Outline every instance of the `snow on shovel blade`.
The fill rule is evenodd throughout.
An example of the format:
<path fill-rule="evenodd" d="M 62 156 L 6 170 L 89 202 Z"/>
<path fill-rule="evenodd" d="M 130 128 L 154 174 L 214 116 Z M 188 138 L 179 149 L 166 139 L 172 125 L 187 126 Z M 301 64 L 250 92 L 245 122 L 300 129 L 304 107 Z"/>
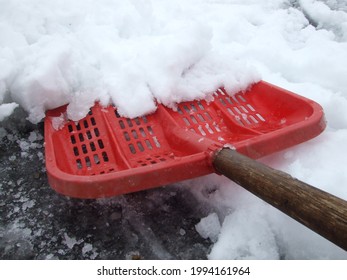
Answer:
<path fill-rule="evenodd" d="M 241 153 L 255 159 L 286 148 L 313 138 L 324 130 L 325 122 L 322 109 L 317 103 L 265 82 L 259 82 L 246 92 L 229 96 L 224 89 L 218 89 L 214 94 L 214 102 L 201 101 L 185 102 L 178 105 L 175 111 L 160 105 L 154 114 L 132 119 L 121 117 L 114 106 L 103 108 L 97 103 L 85 118 L 76 123 L 72 121 L 65 121 L 63 127 L 57 128 L 57 121 L 61 120 L 67 107 L 62 107 L 47 112 L 45 120 L 45 147 L 47 172 L 50 184 L 57 192 L 71 197 L 86 198 L 108 197 L 138 191 L 204 175 L 215 172 L 212 162 L 213 154 L 225 146 L 231 147 Z"/>

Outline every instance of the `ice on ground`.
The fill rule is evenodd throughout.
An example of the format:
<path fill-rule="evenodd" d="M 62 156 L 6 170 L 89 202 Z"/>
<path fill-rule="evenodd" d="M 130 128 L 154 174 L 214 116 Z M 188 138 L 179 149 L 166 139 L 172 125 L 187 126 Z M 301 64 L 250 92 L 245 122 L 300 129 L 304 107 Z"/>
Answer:
<path fill-rule="evenodd" d="M 27 157 L 30 149 L 38 149 L 42 148 L 42 144 L 37 142 L 43 139 L 43 136 L 40 134 L 33 131 L 31 131 L 27 139 L 21 138 L 23 139 L 18 139 L 17 142 L 22 151 L 21 154 L 22 157 Z"/>
<path fill-rule="evenodd" d="M 93 247 L 92 244 L 89 243 L 85 243 L 82 249 L 82 254 L 84 255 L 91 251 L 92 251 Z"/>
<path fill-rule="evenodd" d="M 64 233 L 64 242 L 66 246 L 70 249 L 71 249 L 77 244 L 79 244 L 77 240 L 76 239 L 76 238 L 68 236 L 68 234 Z"/>

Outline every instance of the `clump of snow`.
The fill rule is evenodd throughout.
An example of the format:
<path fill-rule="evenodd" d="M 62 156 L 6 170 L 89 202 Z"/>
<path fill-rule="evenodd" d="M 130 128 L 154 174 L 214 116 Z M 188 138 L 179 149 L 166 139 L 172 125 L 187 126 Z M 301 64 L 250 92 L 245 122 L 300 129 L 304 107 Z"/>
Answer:
<path fill-rule="evenodd" d="M 182 228 L 179 230 L 179 234 L 182 236 L 186 235 L 186 231 Z"/>
<path fill-rule="evenodd" d="M 0 104 L 0 122 L 4 120 L 7 117 L 12 114 L 15 108 L 18 107 L 18 104 L 17 104 L 13 102 L 13 103 L 4 104 Z"/>
<path fill-rule="evenodd" d="M 223 224 L 220 237 L 214 246 L 209 256 L 210 259 L 279 259 L 279 254 L 274 233 L 266 220 L 258 209 L 247 208 L 238 210 L 227 216 L 224 221 Z"/>
<path fill-rule="evenodd" d="M 212 242 L 216 242 L 218 238 L 218 236 L 220 232 L 221 227 L 218 216 L 216 213 L 211 213 L 206 217 L 201 219 L 199 223 L 195 226 L 197 231 L 202 237 L 206 239 L 209 238 Z"/>
<path fill-rule="evenodd" d="M 52 120 L 52 125 L 55 130 L 58 130 L 62 128 L 66 122 L 67 120 L 66 114 L 64 114 L 62 113 L 61 115 L 57 117 L 53 117 Z"/>

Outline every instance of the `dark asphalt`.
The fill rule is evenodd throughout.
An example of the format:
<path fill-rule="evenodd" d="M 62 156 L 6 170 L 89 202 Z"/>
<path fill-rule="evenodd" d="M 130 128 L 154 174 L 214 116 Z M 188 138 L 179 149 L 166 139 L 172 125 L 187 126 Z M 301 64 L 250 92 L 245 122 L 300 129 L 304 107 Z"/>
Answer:
<path fill-rule="evenodd" d="M 0 124 L 0 208 L 1 212 L 0 227 L 0 259 L 205 259 L 211 247 L 211 242 L 202 238 L 195 230 L 195 226 L 209 211 L 199 203 L 189 190 L 178 185 L 172 185 L 148 191 L 125 195 L 109 199 L 87 200 L 72 199 L 55 193 L 49 186 L 45 172 L 44 155 L 43 124 L 34 125 L 25 120 L 25 113 L 16 108 L 16 113 Z"/>

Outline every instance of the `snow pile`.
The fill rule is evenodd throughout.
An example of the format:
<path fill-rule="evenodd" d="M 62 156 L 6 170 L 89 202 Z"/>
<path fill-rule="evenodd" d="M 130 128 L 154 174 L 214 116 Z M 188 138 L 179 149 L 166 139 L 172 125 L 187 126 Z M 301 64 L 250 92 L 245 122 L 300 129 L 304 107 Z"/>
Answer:
<path fill-rule="evenodd" d="M 276 242 L 275 235 L 267 221 L 261 213 L 252 209 L 239 209 L 225 217 L 222 230 L 218 241 L 213 248 L 209 256 L 212 259 L 279 259 L 279 254 Z M 248 222 L 250 219 L 252 222 Z"/>
<path fill-rule="evenodd" d="M 343 10 L 332 10 L 329 6 L 333 5 L 332 1 L 328 1 L 327 3 L 323 3 L 318 1 L 308 0 L 299 1 L 304 12 L 306 13 L 310 20 L 320 28 L 324 28 L 332 31 L 337 37 L 344 41 L 347 41 L 347 12 L 346 3 L 342 7 L 342 2 L 337 6 L 337 3 L 334 5 L 345 9 Z"/>
<path fill-rule="evenodd" d="M 256 25 L 251 28 L 244 23 L 232 26 L 239 31 L 230 36 L 230 48 L 239 45 L 239 51 L 243 56 L 247 56 L 252 65 L 256 65 L 264 79 L 317 101 L 323 106 L 328 124 L 326 131 L 318 137 L 310 141 L 263 159 L 266 164 L 285 171 L 302 180 L 347 200 L 347 175 L 345 171 L 347 148 L 345 144 L 347 140 L 347 119 L 345 113 L 347 109 L 347 81 L 344 76 L 347 71 L 347 44 L 346 15 L 347 4 L 341 0 L 338 4 L 332 2 L 303 0 L 298 2 L 297 9 L 287 6 L 289 1 L 271 1 L 267 9 L 251 1 L 246 1 L 248 5 L 229 5 L 234 9 L 243 10 L 243 21 L 253 16 L 252 23 Z M 289 218 L 228 180 L 214 176 L 208 177 L 188 182 L 193 192 L 202 202 L 212 208 L 221 218 L 222 225 L 219 236 L 208 257 L 214 259 L 347 259 L 347 253 L 333 244 Z M 228 9 L 227 1 L 224 1 L 223 9 Z M 210 192 L 211 185 L 216 187 Z M 340 8 L 343 2 L 344 9 Z"/>
<path fill-rule="evenodd" d="M 9 115 L 18 103 L 27 111 L 32 122 L 39 122 L 44 116 L 45 110 L 69 103 L 67 117 L 76 120 L 82 118 L 96 99 L 105 105 L 114 102 L 121 114 L 131 117 L 155 111 L 157 102 L 173 107 L 180 101 L 205 98 L 217 87 L 224 85 L 230 93 L 245 89 L 261 78 L 315 100 L 323 106 L 328 123 L 326 131 L 320 136 L 304 144 L 262 159 L 267 164 L 287 172 L 300 179 L 347 200 L 347 175 L 345 171 L 347 148 L 347 78 L 347 3 L 342 0 L 302 0 L 298 1 L 282 0 L 261 1 L 245 0 L 177 0 L 173 2 L 161 0 L 142 1 L 92 0 L 84 1 L 0 0 L 0 120 Z M 196 230 L 205 238 L 209 238 L 215 243 L 208 257 L 212 259 L 302 259 L 347 258 L 347 253 L 302 226 L 229 181 L 213 175 L 188 182 L 189 188 L 212 213 L 197 223 Z M 22 146 L 23 152 L 36 141 L 32 140 Z M 57 130 L 66 116 L 61 116 L 56 123 Z M 66 237 L 67 247 L 76 243 Z M 85 246 L 84 253 L 91 249 Z"/>
<path fill-rule="evenodd" d="M 226 53 L 217 45 L 212 43 L 214 34 L 213 29 L 203 18 L 194 18 L 188 15 L 193 12 L 193 6 L 182 1 L 172 4 L 157 0 L 149 1 L 94 1 L 62 1 L 49 2 L 42 0 L 34 0 L 23 2 L 18 0 L 9 2 L 0 1 L 2 8 L 0 12 L 0 59 L 2 66 L 0 74 L 1 95 L 7 95 L 29 112 L 29 119 L 33 122 L 39 122 L 44 116 L 45 110 L 69 103 L 68 118 L 75 120 L 83 118 L 96 100 L 105 105 L 113 101 L 121 114 L 132 117 L 149 113 L 156 109 L 156 101 L 173 108 L 177 102 L 204 98 L 218 87 L 224 84 L 232 92 L 247 88 L 251 82 L 259 81 L 259 74 L 241 58 L 231 53 Z"/>

